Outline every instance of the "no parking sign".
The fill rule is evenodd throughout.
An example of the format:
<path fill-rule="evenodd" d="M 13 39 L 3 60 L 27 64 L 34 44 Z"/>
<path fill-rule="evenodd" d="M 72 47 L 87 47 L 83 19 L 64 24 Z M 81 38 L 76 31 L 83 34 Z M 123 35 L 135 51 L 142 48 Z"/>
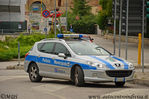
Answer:
<path fill-rule="evenodd" d="M 42 15 L 44 18 L 48 18 L 50 16 L 50 12 L 48 10 L 44 10 L 42 13 Z"/>

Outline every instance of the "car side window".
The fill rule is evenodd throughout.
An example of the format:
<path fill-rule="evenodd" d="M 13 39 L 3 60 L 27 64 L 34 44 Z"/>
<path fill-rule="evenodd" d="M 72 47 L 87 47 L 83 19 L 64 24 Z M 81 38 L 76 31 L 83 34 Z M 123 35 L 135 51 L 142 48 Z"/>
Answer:
<path fill-rule="evenodd" d="M 44 43 L 43 46 L 42 44 L 39 50 L 41 52 L 48 53 L 52 54 L 54 45 L 54 42 L 46 42 L 48 43 Z M 40 46 L 40 45 L 39 44 L 39 46 Z"/>
<path fill-rule="evenodd" d="M 44 44 L 45 43 L 38 43 L 37 45 L 37 49 L 40 50 L 41 48 Z"/>
<path fill-rule="evenodd" d="M 67 48 L 62 44 L 60 43 L 56 43 L 55 47 L 54 54 L 58 55 L 60 53 L 64 53 L 66 56 L 71 57 L 71 55 Z"/>

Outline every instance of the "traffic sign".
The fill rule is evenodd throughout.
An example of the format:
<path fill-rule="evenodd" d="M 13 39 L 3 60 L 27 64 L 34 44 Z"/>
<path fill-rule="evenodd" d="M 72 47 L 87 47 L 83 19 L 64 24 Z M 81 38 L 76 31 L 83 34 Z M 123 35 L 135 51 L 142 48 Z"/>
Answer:
<path fill-rule="evenodd" d="M 66 17 L 60 17 L 60 21 L 62 26 L 66 26 Z"/>
<path fill-rule="evenodd" d="M 45 26 L 44 31 L 45 32 L 47 32 L 47 28 Z"/>
<path fill-rule="evenodd" d="M 42 15 L 44 18 L 48 18 L 50 16 L 50 12 L 48 10 L 44 10 L 42 13 Z"/>
<path fill-rule="evenodd" d="M 56 11 L 56 17 L 60 17 L 63 13 L 64 12 Z M 50 17 L 55 17 L 55 12 L 54 11 L 50 11 Z"/>

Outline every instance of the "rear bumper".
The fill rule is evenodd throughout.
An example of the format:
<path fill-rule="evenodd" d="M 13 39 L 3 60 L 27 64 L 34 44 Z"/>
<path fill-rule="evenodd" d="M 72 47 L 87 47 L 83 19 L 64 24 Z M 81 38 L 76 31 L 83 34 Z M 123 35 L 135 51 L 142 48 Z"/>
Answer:
<path fill-rule="evenodd" d="M 107 74 L 105 70 L 85 70 L 84 73 L 85 78 L 84 76 L 85 83 L 86 82 L 121 82 L 132 81 L 133 79 L 133 77 L 135 72 L 133 69 L 132 72 L 128 77 L 111 77 L 108 75 Z"/>
<path fill-rule="evenodd" d="M 27 73 L 28 72 L 28 68 L 30 61 L 25 60 L 24 63 L 24 69 Z"/>

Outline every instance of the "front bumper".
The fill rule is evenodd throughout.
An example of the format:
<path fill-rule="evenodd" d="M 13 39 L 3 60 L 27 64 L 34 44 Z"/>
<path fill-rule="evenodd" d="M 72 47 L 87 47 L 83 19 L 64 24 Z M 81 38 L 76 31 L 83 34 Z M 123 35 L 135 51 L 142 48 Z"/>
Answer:
<path fill-rule="evenodd" d="M 122 76 L 124 75 L 120 76 L 116 75 L 118 76 L 113 76 L 113 74 L 111 78 L 106 72 L 106 70 L 84 70 L 84 78 L 85 82 L 121 82 L 132 81 L 133 79 L 133 77 L 135 72 L 133 69 L 132 72 L 128 75 L 130 76 L 126 75 L 128 76 Z M 108 70 L 108 71 L 112 71 L 112 72 L 116 71 L 117 72 L 118 71 L 118 73 L 122 73 L 120 72 L 123 71 L 124 74 L 124 70 Z M 127 71 L 126 69 L 125 71 Z"/>

